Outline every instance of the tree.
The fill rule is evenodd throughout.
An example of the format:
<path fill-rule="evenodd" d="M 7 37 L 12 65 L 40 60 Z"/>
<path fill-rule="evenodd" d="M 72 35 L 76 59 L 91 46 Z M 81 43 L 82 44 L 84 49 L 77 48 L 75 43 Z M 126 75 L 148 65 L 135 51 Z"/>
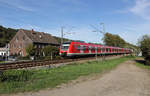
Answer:
<path fill-rule="evenodd" d="M 144 35 L 140 41 L 139 39 L 139 46 L 142 52 L 142 54 L 144 57 L 146 61 L 146 64 L 150 65 L 150 36 L 148 35 Z"/>
<path fill-rule="evenodd" d="M 127 42 L 118 35 L 115 35 L 110 33 L 106 33 L 104 36 L 104 38 L 102 39 L 105 45 L 119 47 L 132 49 L 133 50 L 132 54 L 134 55 L 139 53 L 139 47 L 134 45 Z"/>
<path fill-rule="evenodd" d="M 27 55 L 30 56 L 34 56 L 35 55 L 35 51 L 36 51 L 33 45 L 34 44 L 29 44 L 26 48 Z"/>
<path fill-rule="evenodd" d="M 119 35 L 115 35 L 110 33 L 105 33 L 103 40 L 104 44 L 110 46 L 120 47 L 124 47 L 126 43 L 124 39 L 122 39 Z"/>
<path fill-rule="evenodd" d="M 7 28 L 6 28 L 2 26 L 0 26 L 0 47 L 2 47 L 6 46 L 7 42 L 8 44 L 9 42 L 15 35 L 18 30 L 17 29 Z"/>
<path fill-rule="evenodd" d="M 59 49 L 56 47 L 52 46 L 48 45 L 50 46 L 47 46 L 43 48 L 43 52 L 45 56 L 51 56 L 53 54 L 54 55 L 58 53 L 59 53 Z"/>

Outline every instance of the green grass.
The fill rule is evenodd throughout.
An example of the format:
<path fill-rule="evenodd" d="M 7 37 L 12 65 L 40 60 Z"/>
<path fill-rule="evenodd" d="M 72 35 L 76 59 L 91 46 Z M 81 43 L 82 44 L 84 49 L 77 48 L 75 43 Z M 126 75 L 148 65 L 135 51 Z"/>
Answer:
<path fill-rule="evenodd" d="M 74 63 L 73 64 L 60 67 L 56 68 L 48 69 L 44 69 L 34 70 L 36 69 L 30 70 L 13 70 L 5 71 L 2 76 L 1 74 L 0 90 L 0 94 L 11 93 L 22 92 L 33 91 L 37 91 L 41 89 L 50 88 L 54 88 L 59 85 L 63 83 L 67 83 L 69 81 L 74 80 L 81 76 L 86 76 L 92 74 L 102 73 L 102 72 L 110 70 L 114 68 L 119 64 L 125 61 L 133 59 L 133 57 L 123 57 L 121 58 L 115 59 L 103 61 L 94 61 L 82 63 L 78 64 Z"/>
<path fill-rule="evenodd" d="M 135 59 L 141 62 L 136 62 L 136 65 L 142 68 L 144 68 L 150 70 L 150 65 L 146 65 L 144 62 L 144 59 L 141 59 L 144 57 L 139 57 Z M 141 60 L 138 60 L 139 59 Z"/>
<path fill-rule="evenodd" d="M 0 63 L 5 63 L 5 61 L 0 61 Z"/>

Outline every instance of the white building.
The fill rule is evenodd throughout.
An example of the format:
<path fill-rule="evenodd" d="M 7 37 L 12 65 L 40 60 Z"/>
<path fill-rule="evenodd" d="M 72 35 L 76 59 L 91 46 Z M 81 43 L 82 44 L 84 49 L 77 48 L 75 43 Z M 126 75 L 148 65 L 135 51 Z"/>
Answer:
<path fill-rule="evenodd" d="M 9 46 L 5 46 L 7 47 L 1 47 L 0 50 L 0 56 L 3 56 L 1 57 L 5 56 L 9 56 Z"/>
<path fill-rule="evenodd" d="M 142 56 L 142 52 L 141 52 L 137 54 L 139 55 L 137 56 Z"/>

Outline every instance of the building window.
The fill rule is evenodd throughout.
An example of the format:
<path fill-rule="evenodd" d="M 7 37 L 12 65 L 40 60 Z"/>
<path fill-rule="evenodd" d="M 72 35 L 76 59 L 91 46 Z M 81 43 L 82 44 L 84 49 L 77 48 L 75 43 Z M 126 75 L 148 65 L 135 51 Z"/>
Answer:
<path fill-rule="evenodd" d="M 18 37 L 16 37 L 16 42 L 18 42 Z"/>
<path fill-rule="evenodd" d="M 20 43 L 19 48 L 22 48 L 22 45 Z"/>
<path fill-rule="evenodd" d="M 42 37 L 42 35 L 39 35 L 40 40 Z"/>
<path fill-rule="evenodd" d="M 25 40 L 25 36 L 23 36 L 23 40 Z"/>
<path fill-rule="evenodd" d="M 14 48 L 16 48 L 16 45 L 14 43 Z"/>
<path fill-rule="evenodd" d="M 38 45 L 36 45 L 36 48 L 38 48 Z"/>

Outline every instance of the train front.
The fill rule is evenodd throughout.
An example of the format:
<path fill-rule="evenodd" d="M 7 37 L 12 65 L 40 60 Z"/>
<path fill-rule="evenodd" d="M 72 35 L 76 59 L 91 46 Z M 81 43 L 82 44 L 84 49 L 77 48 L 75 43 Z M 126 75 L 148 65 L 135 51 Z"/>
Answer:
<path fill-rule="evenodd" d="M 70 43 L 63 43 L 61 47 L 60 45 L 60 53 L 59 51 L 60 56 L 64 57 L 67 56 L 68 56 L 69 49 Z"/>

